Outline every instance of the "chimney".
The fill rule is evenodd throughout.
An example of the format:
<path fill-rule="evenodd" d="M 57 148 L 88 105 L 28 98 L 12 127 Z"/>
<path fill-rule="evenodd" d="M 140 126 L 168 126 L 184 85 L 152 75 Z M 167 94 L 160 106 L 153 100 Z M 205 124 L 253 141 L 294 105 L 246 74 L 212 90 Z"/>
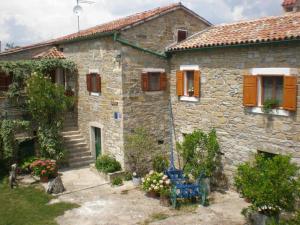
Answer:
<path fill-rule="evenodd" d="M 300 10 L 300 0 L 283 0 L 282 6 L 285 12 L 299 12 Z"/>

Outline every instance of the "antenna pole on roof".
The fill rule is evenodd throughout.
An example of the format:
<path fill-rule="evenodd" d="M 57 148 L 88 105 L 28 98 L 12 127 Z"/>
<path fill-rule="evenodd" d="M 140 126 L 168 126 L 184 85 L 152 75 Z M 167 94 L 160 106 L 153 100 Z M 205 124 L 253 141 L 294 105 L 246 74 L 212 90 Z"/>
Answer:
<path fill-rule="evenodd" d="M 79 3 L 84 4 L 92 4 L 96 3 L 94 1 L 84 0 L 76 0 L 76 4 L 77 3 L 75 7 L 73 9 L 74 14 L 77 16 L 77 24 L 78 32 L 80 32 L 80 15 L 83 11 L 82 7 L 79 4 Z"/>

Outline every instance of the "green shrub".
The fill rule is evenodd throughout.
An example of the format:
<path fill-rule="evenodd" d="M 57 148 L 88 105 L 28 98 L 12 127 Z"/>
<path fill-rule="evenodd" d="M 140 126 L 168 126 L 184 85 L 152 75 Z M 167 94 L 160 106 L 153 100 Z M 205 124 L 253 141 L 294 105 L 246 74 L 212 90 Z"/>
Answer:
<path fill-rule="evenodd" d="M 128 181 L 132 180 L 132 173 L 128 171 L 127 170 L 124 174 L 124 180 L 127 181 Z"/>
<path fill-rule="evenodd" d="M 153 170 L 159 172 L 164 172 L 169 166 L 169 160 L 165 157 L 162 155 L 158 155 L 154 157 L 153 162 Z"/>
<path fill-rule="evenodd" d="M 154 152 L 155 151 L 154 146 L 155 141 L 148 131 L 143 128 L 136 128 L 132 134 L 126 136 L 125 152 L 126 162 L 129 167 L 129 169 L 132 173 L 135 172 L 139 178 L 145 175 L 151 168 L 149 168 L 149 163 Z"/>
<path fill-rule="evenodd" d="M 32 163 L 38 159 L 38 158 L 34 156 L 32 157 L 31 157 L 24 159 L 20 166 L 21 169 L 23 173 L 31 173 L 32 171 L 30 167 Z"/>
<path fill-rule="evenodd" d="M 295 202 L 296 197 L 299 195 L 299 188 L 298 167 L 290 161 L 290 157 L 279 155 L 272 158 L 268 158 L 263 155 L 259 154 L 255 156 L 255 162 L 252 163 L 248 162 L 243 164 L 238 167 L 237 174 L 235 178 L 235 185 L 242 196 L 250 200 L 252 204 L 251 208 L 264 214 L 272 216 L 277 215 L 283 210 L 290 211 L 294 210 Z"/>
<path fill-rule="evenodd" d="M 208 177 L 212 177 L 214 173 L 217 169 L 221 167 L 221 156 L 218 142 L 217 139 L 216 132 L 214 129 L 207 134 L 200 130 L 195 130 L 193 133 L 185 135 L 184 140 L 181 144 L 177 142 L 177 148 L 184 161 L 184 172 L 187 174 L 191 174 L 197 178 L 202 172 Z"/>
<path fill-rule="evenodd" d="M 122 178 L 118 177 L 115 177 L 112 181 L 112 185 L 115 186 L 119 186 L 123 185 L 123 181 Z"/>
<path fill-rule="evenodd" d="M 98 171 L 102 172 L 108 174 L 106 173 L 111 173 L 122 170 L 121 169 L 121 166 L 119 162 L 114 158 L 108 155 L 102 155 L 98 157 L 96 161 L 96 167 Z"/>

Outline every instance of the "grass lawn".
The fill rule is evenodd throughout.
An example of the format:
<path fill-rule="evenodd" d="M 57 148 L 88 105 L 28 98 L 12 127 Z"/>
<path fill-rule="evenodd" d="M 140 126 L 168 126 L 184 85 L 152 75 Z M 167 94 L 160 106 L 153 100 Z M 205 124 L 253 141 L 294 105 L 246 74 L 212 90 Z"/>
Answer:
<path fill-rule="evenodd" d="M 6 181 L 0 181 L 0 225 L 52 225 L 57 224 L 54 219 L 63 214 L 67 210 L 77 207 L 77 205 L 68 203 L 59 203 L 51 205 L 46 205 L 53 197 L 45 193 L 43 190 L 36 186 L 26 187 L 18 187 L 12 190 L 8 186 Z"/>

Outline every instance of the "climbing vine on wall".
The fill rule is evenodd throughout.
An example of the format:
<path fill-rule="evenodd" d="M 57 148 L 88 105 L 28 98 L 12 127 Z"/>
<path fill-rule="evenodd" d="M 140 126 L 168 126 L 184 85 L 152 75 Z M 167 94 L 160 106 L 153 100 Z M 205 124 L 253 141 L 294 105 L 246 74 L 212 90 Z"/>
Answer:
<path fill-rule="evenodd" d="M 29 123 L 28 121 L 16 120 L 3 120 L 1 121 L 0 122 L 0 140 L 2 147 L 0 150 L 0 157 L 5 160 L 9 161 L 17 159 L 18 147 L 18 143 L 15 137 L 16 131 L 21 129 L 26 131 L 29 127 Z"/>
<path fill-rule="evenodd" d="M 7 95 L 9 99 L 18 101 L 18 99 L 22 96 L 25 84 L 25 80 L 33 73 L 36 72 L 44 74 L 49 76 L 51 72 L 57 68 L 60 68 L 70 72 L 75 72 L 77 69 L 76 64 L 72 61 L 64 59 L 43 59 L 39 60 L 30 60 L 8 61 L 0 61 L 0 71 L 4 72 L 13 76 L 13 82 L 10 86 Z"/>

